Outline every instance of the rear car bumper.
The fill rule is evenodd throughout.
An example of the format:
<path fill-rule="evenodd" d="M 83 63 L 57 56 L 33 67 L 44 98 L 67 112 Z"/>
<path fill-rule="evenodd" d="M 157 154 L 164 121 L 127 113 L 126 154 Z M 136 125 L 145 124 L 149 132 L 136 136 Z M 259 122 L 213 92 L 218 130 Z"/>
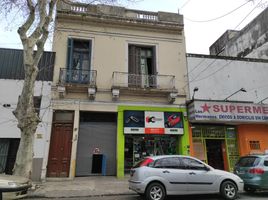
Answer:
<path fill-rule="evenodd" d="M 266 181 L 261 179 L 262 178 L 257 177 L 255 178 L 249 179 L 245 179 L 244 182 L 244 186 L 245 188 L 260 189 L 268 189 L 267 185 L 263 184 L 265 183 L 262 183 Z"/>
<path fill-rule="evenodd" d="M 140 194 L 143 194 L 144 193 L 146 188 L 145 184 L 143 184 L 143 183 L 139 181 L 135 181 L 129 180 L 129 189 L 134 191 Z"/>

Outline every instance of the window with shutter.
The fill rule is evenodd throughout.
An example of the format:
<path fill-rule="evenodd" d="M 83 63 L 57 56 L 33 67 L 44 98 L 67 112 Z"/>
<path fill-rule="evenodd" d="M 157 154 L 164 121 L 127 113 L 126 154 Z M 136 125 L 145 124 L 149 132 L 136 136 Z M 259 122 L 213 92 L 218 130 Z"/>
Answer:
<path fill-rule="evenodd" d="M 153 46 L 142 46 L 130 44 L 128 48 L 129 53 L 129 57 L 128 72 L 129 73 L 128 78 L 129 87 L 140 87 L 144 88 L 151 87 L 156 87 L 156 62 L 155 47 Z"/>
<path fill-rule="evenodd" d="M 68 40 L 67 65 L 67 74 L 66 72 L 67 78 L 67 82 L 76 83 L 88 83 L 90 79 L 91 61 L 91 40 L 86 40 L 70 38 Z"/>

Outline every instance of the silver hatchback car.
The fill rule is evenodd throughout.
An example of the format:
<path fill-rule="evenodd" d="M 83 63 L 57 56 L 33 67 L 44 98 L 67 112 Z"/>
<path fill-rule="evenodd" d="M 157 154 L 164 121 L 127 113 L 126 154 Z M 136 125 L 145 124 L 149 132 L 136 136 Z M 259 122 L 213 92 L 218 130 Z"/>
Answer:
<path fill-rule="evenodd" d="M 147 200 L 164 200 L 167 195 L 205 194 L 220 193 L 225 199 L 232 200 L 237 198 L 239 192 L 243 191 L 244 184 L 242 179 L 232 173 L 215 169 L 201 161 L 195 158 L 189 156 L 175 155 L 165 155 L 159 156 L 148 157 L 136 164 L 130 171 L 129 188 L 141 195 L 146 197 Z"/>

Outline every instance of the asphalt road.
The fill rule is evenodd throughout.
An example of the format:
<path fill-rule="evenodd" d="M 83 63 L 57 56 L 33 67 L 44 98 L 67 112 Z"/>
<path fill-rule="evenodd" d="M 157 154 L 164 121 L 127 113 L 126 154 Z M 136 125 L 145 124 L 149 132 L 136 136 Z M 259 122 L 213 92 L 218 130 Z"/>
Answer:
<path fill-rule="evenodd" d="M 138 195 L 128 195 L 130 196 L 125 195 L 121 195 L 119 196 L 101 196 L 94 197 L 66 198 L 54 198 L 48 199 L 50 198 L 44 198 L 43 200 L 142 200 L 142 198 Z M 183 195 L 185 196 L 180 196 L 170 197 L 165 200 L 169 200 L 214 200 L 222 200 L 222 198 L 220 196 L 216 195 L 193 195 L 189 196 Z M 245 194 L 247 193 L 240 194 L 238 200 L 259 200 L 257 199 L 264 200 L 264 199 L 267 200 L 268 198 L 268 192 L 256 192 L 258 193 L 250 194 Z M 38 199 L 31 198 L 27 198 L 25 199 L 34 200 L 41 200 L 43 199 L 38 198 Z"/>

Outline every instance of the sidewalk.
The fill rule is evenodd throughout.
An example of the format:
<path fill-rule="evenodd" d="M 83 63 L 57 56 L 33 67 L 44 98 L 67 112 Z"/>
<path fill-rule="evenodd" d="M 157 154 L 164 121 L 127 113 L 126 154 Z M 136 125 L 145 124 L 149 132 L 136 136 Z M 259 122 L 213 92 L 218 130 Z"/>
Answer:
<path fill-rule="evenodd" d="M 36 198 L 67 197 L 83 197 L 94 196 L 117 195 L 128 195 L 135 194 L 135 192 L 128 190 L 128 177 L 123 178 L 119 179 L 113 176 L 91 176 L 89 177 L 77 177 L 72 180 L 60 179 L 59 180 L 55 179 L 49 179 L 45 182 L 41 183 L 34 183 L 36 189 L 29 190 L 28 198 Z"/>

